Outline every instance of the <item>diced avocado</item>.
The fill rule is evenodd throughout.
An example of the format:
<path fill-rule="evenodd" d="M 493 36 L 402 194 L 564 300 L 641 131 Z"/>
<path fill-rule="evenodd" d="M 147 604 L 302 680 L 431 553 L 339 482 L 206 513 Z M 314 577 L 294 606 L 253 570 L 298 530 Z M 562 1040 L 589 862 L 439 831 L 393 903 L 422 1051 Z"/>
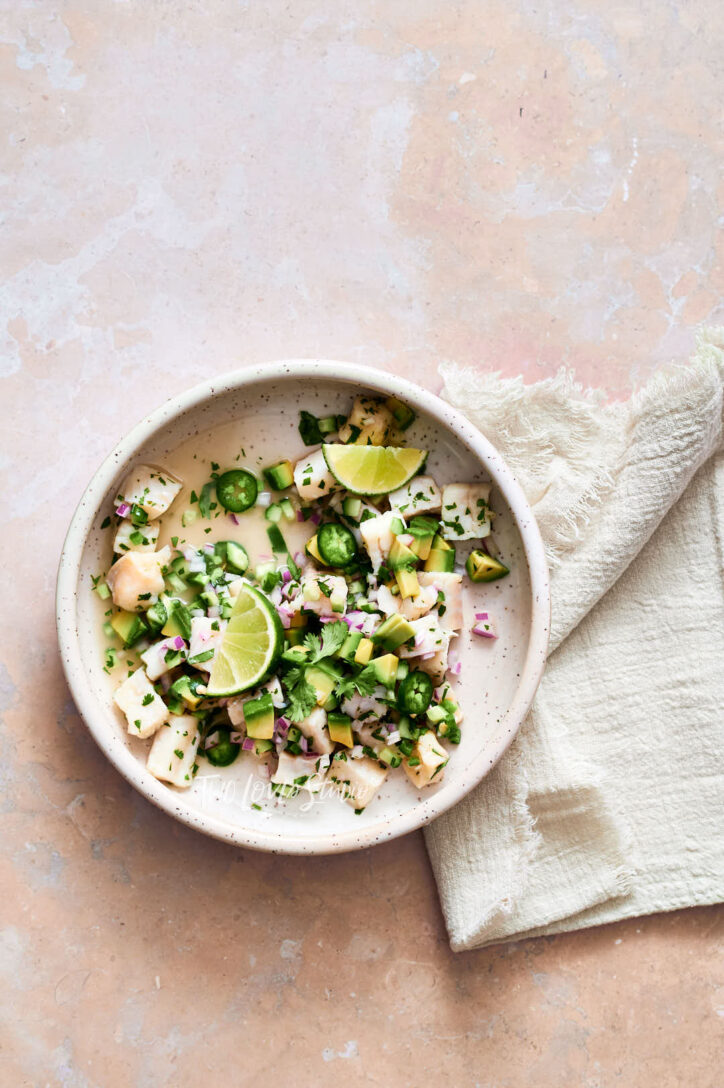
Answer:
<path fill-rule="evenodd" d="M 392 414 L 399 429 L 405 431 L 412 423 L 416 417 L 415 412 L 407 405 L 395 397 L 390 397 L 385 401 L 386 406 Z"/>
<path fill-rule="evenodd" d="M 344 516 L 358 521 L 362 508 L 362 501 L 359 497 L 349 496 L 343 500 L 342 507 L 342 511 Z"/>
<path fill-rule="evenodd" d="M 135 613 L 124 611 L 120 611 L 111 617 L 110 624 L 123 643 L 124 647 L 129 647 L 139 640 L 148 630 L 147 626 L 142 617 Z"/>
<path fill-rule="evenodd" d="M 440 535 L 436 535 L 433 540 L 430 552 L 426 561 L 424 569 L 428 572 L 450 573 L 454 570 L 455 558 L 455 547 L 445 540 Z"/>
<path fill-rule="evenodd" d="M 476 583 L 493 581 L 501 578 L 509 573 L 509 569 L 497 559 L 480 550 L 476 549 L 471 552 L 466 562 L 466 570 L 471 580 Z"/>
<path fill-rule="evenodd" d="M 418 561 L 418 557 L 414 551 L 409 547 L 401 542 L 398 537 L 395 537 L 391 546 L 386 564 L 392 571 L 405 570 L 409 570 L 415 567 Z"/>
<path fill-rule="evenodd" d="M 284 650 L 282 654 L 282 659 L 295 664 L 303 664 L 306 660 L 309 652 L 307 648 L 298 644 L 292 644 L 289 648 Z"/>
<path fill-rule="evenodd" d="M 327 724 L 330 738 L 333 742 L 342 744 L 350 748 L 353 746 L 353 741 L 351 723 L 351 717 L 346 714 L 334 711 L 329 713 L 327 719 Z"/>
<path fill-rule="evenodd" d="M 271 740 L 255 739 L 254 752 L 255 756 L 260 756 L 272 750 L 274 746 Z"/>
<path fill-rule="evenodd" d="M 183 699 L 190 708 L 195 709 L 202 700 L 204 693 L 199 693 L 198 688 L 204 686 L 201 680 L 184 675 L 182 675 L 171 685 L 170 692 Z"/>
<path fill-rule="evenodd" d="M 292 486 L 294 480 L 292 464 L 287 459 L 263 470 L 263 476 L 272 490 L 284 490 Z"/>
<path fill-rule="evenodd" d="M 421 560 L 427 560 L 431 550 L 433 537 L 431 536 L 421 538 L 415 538 L 408 548 Z"/>
<path fill-rule="evenodd" d="M 350 663 L 354 660 L 356 651 L 363 637 L 362 632 L 358 631 L 350 631 L 347 636 L 346 640 L 337 652 L 338 657 Z"/>
<path fill-rule="evenodd" d="M 290 619 L 290 627 L 293 628 L 303 629 L 307 627 L 308 623 L 307 618 L 301 610 L 298 612 L 293 613 Z"/>
<path fill-rule="evenodd" d="M 365 665 L 369 663 L 374 649 L 374 645 L 370 638 L 363 637 L 360 641 L 355 652 L 354 658 L 354 662 L 358 664 Z"/>
<path fill-rule="evenodd" d="M 401 597 L 406 598 L 416 595 L 419 591 L 419 583 L 417 575 L 415 571 L 397 570 L 395 574 Z"/>
<path fill-rule="evenodd" d="M 319 553 L 316 534 L 308 540 L 305 546 L 306 553 L 322 566 L 327 566 Z"/>
<path fill-rule="evenodd" d="M 389 653 L 381 657 L 372 660 L 371 666 L 379 683 L 387 687 L 391 687 L 395 682 L 399 660 L 397 656 L 391 653 Z"/>
<path fill-rule="evenodd" d="M 163 627 L 161 632 L 164 636 L 169 637 L 179 636 L 187 640 L 190 638 L 191 630 L 191 616 L 188 608 L 182 601 L 175 599 L 169 599 L 167 604 L 168 616 L 167 620 Z"/>
<path fill-rule="evenodd" d="M 303 643 L 304 639 L 306 636 L 304 629 L 300 628 L 291 627 L 285 631 L 285 637 L 287 642 L 290 647 L 296 647 Z"/>
<path fill-rule="evenodd" d="M 335 677 L 318 665 L 308 667 L 305 671 L 305 678 L 315 691 L 318 705 L 326 709 L 330 709 L 334 701 L 333 696 L 333 691 L 335 684 Z"/>
<path fill-rule="evenodd" d="M 266 692 L 259 697 L 243 702 L 243 710 L 247 735 L 255 739 L 269 740 L 273 737 L 275 721 L 274 710 L 271 692 Z"/>
<path fill-rule="evenodd" d="M 387 651 L 394 651 L 415 635 L 414 629 L 406 619 L 398 614 L 393 614 L 383 621 L 372 637 L 372 642 Z"/>

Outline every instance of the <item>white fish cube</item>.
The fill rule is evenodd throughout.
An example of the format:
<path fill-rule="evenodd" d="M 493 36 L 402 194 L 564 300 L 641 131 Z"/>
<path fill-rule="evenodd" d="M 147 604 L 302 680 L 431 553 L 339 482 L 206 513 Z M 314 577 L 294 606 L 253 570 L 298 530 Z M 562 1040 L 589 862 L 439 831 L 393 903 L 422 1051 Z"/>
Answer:
<path fill-rule="evenodd" d="M 383 402 L 374 398 L 362 395 L 355 399 L 351 412 L 345 424 L 339 429 L 338 442 L 345 443 L 351 440 L 358 444 L 379 446 L 384 445 L 394 427 L 394 419 L 390 411 Z"/>
<path fill-rule="evenodd" d="M 294 470 L 294 482 L 301 499 L 312 500 L 325 496 L 338 489 L 339 485 L 328 468 L 322 448 L 305 456 L 296 463 Z"/>
<path fill-rule="evenodd" d="M 403 765 L 407 774 L 411 781 L 418 789 L 439 782 L 442 778 L 444 769 L 449 759 L 448 755 L 432 731 L 427 731 L 415 742 L 411 755 L 403 760 Z M 409 762 L 409 758 L 416 758 L 420 762 L 411 767 Z"/>
<path fill-rule="evenodd" d="M 429 590 L 435 589 L 435 599 L 437 599 L 437 590 L 443 593 L 445 610 L 439 618 L 440 625 L 447 630 L 460 630 L 463 625 L 463 608 L 462 575 L 454 573 L 442 572 L 418 572 L 419 585 Z"/>
<path fill-rule="evenodd" d="M 442 524 L 442 535 L 445 539 L 453 541 L 482 538 L 490 534 L 489 500 L 491 484 L 455 483 L 443 485 L 441 518 Z"/>
<path fill-rule="evenodd" d="M 402 658 L 416 658 L 438 653 L 442 649 L 447 650 L 450 639 L 450 632 L 442 628 L 436 615 L 430 614 L 409 622 L 414 632 L 414 642 L 412 646 L 404 645 L 397 651 Z"/>
<path fill-rule="evenodd" d="M 156 734 L 147 759 L 147 768 L 154 777 L 182 788 L 188 788 L 192 783 L 194 776 L 194 768 L 199 739 L 197 719 L 190 715 L 170 715 L 168 721 Z"/>
<path fill-rule="evenodd" d="M 129 551 L 146 552 L 155 552 L 159 534 L 159 526 L 152 523 L 141 526 L 135 526 L 131 521 L 124 519 L 120 523 L 115 536 L 113 547 L 114 553 L 122 555 Z"/>
<path fill-rule="evenodd" d="M 149 521 L 155 520 L 167 511 L 181 489 L 182 482 L 158 466 L 142 464 L 137 466 L 128 474 L 118 493 L 126 503 L 139 506 L 147 513 Z"/>
<path fill-rule="evenodd" d="M 378 762 L 367 757 L 353 760 L 347 757 L 345 753 L 339 753 L 332 760 L 326 779 L 333 783 L 341 793 L 345 801 L 356 809 L 364 809 L 371 801 L 387 777 L 387 770 L 382 768 Z"/>
<path fill-rule="evenodd" d="M 170 651 L 174 652 L 173 639 L 164 639 L 153 644 L 139 656 L 144 663 L 146 674 L 151 681 L 156 681 L 163 675 L 169 671 L 171 667 L 166 660 L 166 656 Z"/>
<path fill-rule="evenodd" d="M 106 579 L 112 595 L 113 602 L 121 609 L 133 612 L 146 610 L 157 601 L 160 594 L 164 589 L 163 569 L 170 563 L 171 552 L 168 546 L 157 552 L 128 552 L 115 561 L 109 570 Z"/>
<path fill-rule="evenodd" d="M 127 718 L 129 734 L 144 739 L 155 733 L 168 717 L 168 710 L 163 701 L 155 691 L 144 671 L 140 668 L 120 684 L 114 694 L 114 701 Z"/>
<path fill-rule="evenodd" d="M 208 652 L 215 653 L 221 643 L 226 626 L 226 621 L 203 616 L 194 616 L 191 621 L 191 632 L 188 655 L 189 659 Z M 213 656 L 201 662 L 189 661 L 195 668 L 210 673 Z"/>
<path fill-rule="evenodd" d="M 404 526 L 404 517 L 399 510 L 393 508 L 385 513 L 368 519 L 360 524 L 360 533 L 374 570 L 375 574 L 389 553 L 394 539 L 393 525 L 396 520 L 400 520 Z"/>
<path fill-rule="evenodd" d="M 415 515 L 440 511 L 442 502 L 442 494 L 436 483 L 432 477 L 422 475 L 413 478 L 409 483 L 389 494 L 390 507 L 397 507 L 408 519 Z"/>
<path fill-rule="evenodd" d="M 303 789 L 315 794 L 321 790 L 325 775 L 317 770 L 317 760 L 301 755 L 294 755 L 283 750 L 279 756 L 277 768 L 271 778 L 271 783 Z"/>
<path fill-rule="evenodd" d="M 319 754 L 328 754 L 333 751 L 334 745 L 330 738 L 327 726 L 327 714 L 323 708 L 317 707 L 304 719 L 298 723 L 298 727 L 304 736 L 310 741 L 315 752 Z"/>

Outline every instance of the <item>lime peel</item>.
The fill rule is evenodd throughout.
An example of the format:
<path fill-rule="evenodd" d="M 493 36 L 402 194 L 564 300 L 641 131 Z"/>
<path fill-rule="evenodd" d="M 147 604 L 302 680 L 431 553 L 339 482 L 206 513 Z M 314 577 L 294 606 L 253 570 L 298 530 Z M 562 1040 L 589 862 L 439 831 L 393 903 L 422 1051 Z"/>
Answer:
<path fill-rule="evenodd" d="M 244 583 L 237 596 L 221 643 L 214 656 L 206 693 L 212 697 L 232 695 L 248 690 L 258 685 L 272 670 L 282 651 L 284 638 L 283 629 L 276 609 L 262 593 L 251 585 Z"/>
<path fill-rule="evenodd" d="M 427 452 L 409 447 L 397 447 L 330 443 L 322 446 L 327 466 L 339 484 L 352 493 L 363 495 L 383 495 L 402 487 L 418 474 L 427 456 Z"/>

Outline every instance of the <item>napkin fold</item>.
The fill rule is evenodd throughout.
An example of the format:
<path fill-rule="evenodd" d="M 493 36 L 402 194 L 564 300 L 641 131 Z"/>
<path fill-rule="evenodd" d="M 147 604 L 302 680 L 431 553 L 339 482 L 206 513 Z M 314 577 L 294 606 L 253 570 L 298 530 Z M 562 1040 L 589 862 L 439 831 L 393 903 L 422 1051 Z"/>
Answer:
<path fill-rule="evenodd" d="M 504 455 L 536 513 L 551 568 L 553 615 L 549 663 L 533 706 L 513 745 L 490 775 L 456 807 L 433 823 L 424 833 L 454 951 L 724 899 L 724 448 L 723 444 L 724 328 L 701 331 L 692 361 L 663 369 L 627 402 L 605 404 L 603 394 L 582 389 L 568 372 L 532 385 L 449 365 L 441 368 L 445 397 L 467 415 Z"/>

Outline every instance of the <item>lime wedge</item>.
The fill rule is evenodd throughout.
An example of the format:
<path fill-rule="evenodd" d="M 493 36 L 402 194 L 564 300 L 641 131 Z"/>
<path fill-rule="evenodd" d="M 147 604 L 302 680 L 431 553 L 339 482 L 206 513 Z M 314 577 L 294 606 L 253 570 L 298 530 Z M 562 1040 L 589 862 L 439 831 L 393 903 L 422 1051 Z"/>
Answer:
<path fill-rule="evenodd" d="M 337 481 L 350 492 L 365 495 L 382 495 L 401 487 L 418 473 L 427 455 L 426 451 L 410 448 L 330 443 L 322 446 L 327 466 Z"/>
<path fill-rule="evenodd" d="M 275 608 L 263 594 L 248 584 L 244 584 L 235 600 L 232 612 L 220 646 L 214 656 L 207 688 L 208 695 L 216 697 L 235 694 L 252 688 L 264 679 L 273 667 L 281 652 L 283 645 L 283 629 Z"/>

